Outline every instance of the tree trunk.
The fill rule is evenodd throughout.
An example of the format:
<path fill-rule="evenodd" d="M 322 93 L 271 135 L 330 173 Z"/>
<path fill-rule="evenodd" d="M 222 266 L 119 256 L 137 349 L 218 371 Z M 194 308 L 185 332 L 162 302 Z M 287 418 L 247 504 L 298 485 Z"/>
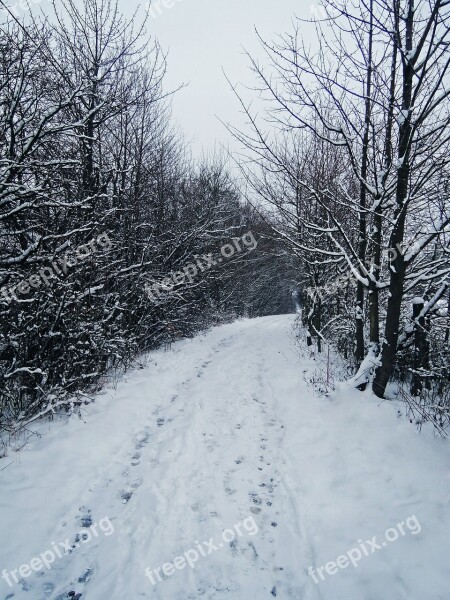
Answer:
<path fill-rule="evenodd" d="M 369 296 L 370 341 L 377 355 L 379 351 L 380 339 L 379 298 L 379 290 L 377 284 L 380 278 L 381 272 L 382 238 L 382 217 L 383 213 L 382 198 L 378 197 L 374 217 L 374 228 L 372 236 L 373 247 L 372 266 L 372 273 L 375 281 L 370 280 Z M 392 164 L 392 137 L 394 117 L 394 112 L 396 85 L 396 71 L 398 50 L 396 45 L 394 45 L 391 68 L 390 99 L 389 111 L 387 118 L 386 137 L 384 147 L 384 151 L 385 175 L 382 181 L 383 186 L 386 184 L 387 176 Z"/>
<path fill-rule="evenodd" d="M 449 341 L 450 335 L 450 291 L 449 293 L 448 303 L 447 312 L 447 324 L 445 336 L 445 341 L 446 345 Z"/>
<path fill-rule="evenodd" d="M 408 14 L 406 20 L 406 31 L 405 56 L 403 67 L 402 113 L 404 119 L 399 128 L 399 145 L 397 158 L 399 163 L 397 180 L 395 222 L 390 241 L 390 248 L 396 250 L 395 255 L 390 267 L 390 273 L 389 296 L 385 329 L 385 340 L 383 346 L 380 365 L 376 371 L 373 386 L 374 393 L 379 397 L 384 397 L 386 387 L 392 373 L 397 352 L 401 309 L 404 290 L 405 264 L 403 254 L 398 250 L 403 243 L 407 209 L 407 202 L 410 167 L 409 157 L 410 151 L 410 140 L 412 132 L 411 116 L 414 67 L 412 60 L 414 13 L 414 0 L 409 0 Z"/>
<path fill-rule="evenodd" d="M 370 1 L 370 22 L 368 56 L 367 77 L 365 93 L 365 103 L 364 128 L 361 169 L 360 198 L 359 236 L 358 255 L 359 261 L 362 266 L 360 272 L 363 278 L 366 274 L 362 265 L 365 265 L 367 248 L 366 213 L 367 193 L 366 184 L 368 172 L 369 141 L 370 137 L 371 115 L 372 105 L 371 101 L 372 87 L 372 78 L 373 72 L 372 65 L 373 43 L 373 0 Z M 356 360 L 359 365 L 364 359 L 365 355 L 364 332 L 364 306 L 365 286 L 359 279 L 357 283 L 356 302 Z"/>
<path fill-rule="evenodd" d="M 411 394 L 414 396 L 420 396 L 423 389 L 423 379 L 418 372 L 421 370 L 429 370 L 429 345 L 427 333 L 426 318 L 423 316 L 419 317 L 420 314 L 424 307 L 424 301 L 421 299 L 414 302 L 413 307 L 413 317 L 415 325 L 414 356 L 414 370 L 411 388 Z"/>

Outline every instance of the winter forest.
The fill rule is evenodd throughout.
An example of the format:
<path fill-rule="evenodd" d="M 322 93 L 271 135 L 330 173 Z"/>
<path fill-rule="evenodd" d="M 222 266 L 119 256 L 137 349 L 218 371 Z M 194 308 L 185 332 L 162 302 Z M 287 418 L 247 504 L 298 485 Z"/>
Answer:
<path fill-rule="evenodd" d="M 450 421 L 450 0 L 335 0 L 268 3 L 248 0 L 250 19 L 236 0 L 228 6 L 205 0 L 159 0 L 140 7 L 113 0 L 47 0 L 16 3 L 0 0 L 0 481 L 5 494 L 0 517 L 3 538 L 1 600 L 98 600 L 107 598 L 218 599 L 437 600 L 449 599 L 448 563 L 448 437 Z M 176 59 L 158 37 L 156 24 L 175 19 L 171 36 L 186 39 L 182 19 L 200 29 L 189 32 L 192 46 L 202 46 L 201 27 L 212 27 L 208 10 L 218 12 L 217 48 L 204 43 L 204 63 L 194 65 L 207 81 L 212 58 L 234 26 L 246 35 L 236 46 L 246 84 L 234 70 L 216 65 L 230 109 L 221 115 L 221 105 L 209 107 L 223 137 L 198 153 L 190 137 L 188 109 L 180 99 L 192 83 L 169 77 Z M 270 10 L 286 14 L 285 30 L 270 28 Z M 66 539 L 76 521 L 79 532 L 60 557 L 56 540 Z M 387 537 L 376 545 L 361 541 L 384 529 Z M 34 533 L 24 520 L 39 514 L 43 519 Z M 221 543 L 213 547 L 211 530 L 222 533 Z"/>

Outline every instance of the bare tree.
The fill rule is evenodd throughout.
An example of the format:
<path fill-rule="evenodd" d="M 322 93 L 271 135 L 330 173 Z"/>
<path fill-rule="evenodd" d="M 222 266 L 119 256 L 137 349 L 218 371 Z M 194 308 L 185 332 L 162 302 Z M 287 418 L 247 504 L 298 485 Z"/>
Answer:
<path fill-rule="evenodd" d="M 373 383 L 374 392 L 382 397 L 396 362 L 401 325 L 407 319 L 405 335 L 411 320 L 405 316 L 414 292 L 422 292 L 424 277 L 429 278 L 431 298 L 413 321 L 413 328 L 428 314 L 433 312 L 448 287 L 448 269 L 426 249 L 445 237 L 450 221 L 446 187 L 449 153 L 448 69 L 449 65 L 449 4 L 442 1 L 422 2 L 415 8 L 412 0 L 375 1 L 348 8 L 338 2 L 328 2 L 324 17 L 316 21 L 317 46 L 311 48 L 302 43 L 300 24 L 291 35 L 285 35 L 276 43 L 261 42 L 267 58 L 267 66 L 251 59 L 251 64 L 258 80 L 258 93 L 269 102 L 269 122 L 295 147 L 298 129 L 308 131 L 313 138 L 345 155 L 343 177 L 330 187 L 328 178 L 318 183 L 304 177 L 303 170 L 286 158 L 287 154 L 253 113 L 243 97 L 239 99 L 251 125 L 251 131 L 244 132 L 230 129 L 256 163 L 263 163 L 267 172 L 283 174 L 305 192 L 303 202 L 314 200 L 323 212 L 313 223 L 303 220 L 307 229 L 316 231 L 315 244 L 303 235 L 304 258 L 310 249 L 326 258 L 333 252 L 336 263 L 346 267 L 357 282 L 356 311 L 356 358 L 361 362 L 364 338 L 370 342 L 368 357 L 362 363 L 357 382 L 364 387 L 378 363 Z M 369 332 L 365 333 L 366 312 L 363 304 L 367 293 L 369 300 Z M 380 319 L 384 322 L 383 344 L 379 357 Z M 354 219 L 343 218 L 337 204 Z M 261 185 L 257 194 L 265 200 Z"/>

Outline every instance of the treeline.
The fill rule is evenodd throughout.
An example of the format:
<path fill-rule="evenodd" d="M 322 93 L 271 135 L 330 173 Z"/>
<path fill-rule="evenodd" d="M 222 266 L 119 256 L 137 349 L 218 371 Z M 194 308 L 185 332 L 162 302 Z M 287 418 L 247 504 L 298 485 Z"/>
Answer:
<path fill-rule="evenodd" d="M 183 336 L 190 336 L 205 326 L 243 315 L 250 316 L 290 310 L 288 283 L 274 266 L 275 248 L 265 223 L 241 198 L 234 182 L 220 157 L 193 164 L 183 139 L 171 128 L 169 104 L 163 85 L 166 62 L 157 44 L 150 46 L 142 25 L 121 18 L 113 2 L 86 0 L 81 7 L 69 0 L 49 23 L 32 19 L 25 25 L 9 18 L 0 28 L 0 426 L 7 428 L 84 400 L 111 368 L 128 366 L 137 354 Z M 192 264 L 200 265 L 196 274 L 152 297 L 148 288 Z M 210 255 L 223 258 L 211 265 Z"/>
<path fill-rule="evenodd" d="M 301 260 L 302 270 L 298 283 L 304 309 L 303 316 L 310 344 L 332 343 L 355 367 L 354 383 L 361 389 L 371 386 L 378 397 L 386 397 L 390 381 L 402 381 L 401 392 L 418 415 L 431 417 L 438 426 L 450 422 L 450 293 L 450 4 L 444 0 L 416 3 L 412 0 L 370 1 L 349 6 L 337 0 L 328 0 L 320 16 L 312 20 L 316 43 L 306 45 L 301 37 L 305 23 L 299 21 L 295 31 L 272 44 L 261 39 L 267 62 L 252 61 L 257 93 L 269 108 L 263 122 L 252 111 L 247 97 L 238 97 L 251 125 L 251 131 L 229 128 L 243 146 L 243 172 L 258 201 L 266 204 L 268 213 L 276 219 L 274 238 L 283 242 L 288 252 Z"/>

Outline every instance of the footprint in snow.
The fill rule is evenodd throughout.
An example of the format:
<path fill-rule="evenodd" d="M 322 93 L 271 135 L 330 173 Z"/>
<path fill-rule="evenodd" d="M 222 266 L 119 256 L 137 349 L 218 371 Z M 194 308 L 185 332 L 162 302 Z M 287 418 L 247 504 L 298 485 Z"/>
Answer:
<path fill-rule="evenodd" d="M 131 498 L 133 494 L 133 492 L 123 492 L 121 495 L 122 503 L 124 504 L 128 503 Z"/>
<path fill-rule="evenodd" d="M 81 533 L 83 532 L 76 534 L 74 541 L 74 545 L 71 547 L 74 548 L 78 547 L 81 542 L 83 542 L 88 539 L 88 534 L 86 533 Z"/>
<path fill-rule="evenodd" d="M 143 482 L 143 478 L 138 478 L 129 486 L 134 490 L 139 488 L 142 484 Z"/>
<path fill-rule="evenodd" d="M 138 433 L 135 437 L 135 441 L 136 443 L 135 447 L 138 451 L 140 449 L 150 441 L 150 432 L 148 431 Z"/>
<path fill-rule="evenodd" d="M 259 487 L 264 488 L 269 494 L 273 494 L 274 488 L 277 487 L 277 484 L 272 484 L 273 480 L 272 478 L 270 483 L 261 482 L 263 483 L 259 484 Z"/>
<path fill-rule="evenodd" d="M 89 568 L 78 578 L 78 582 L 81 583 L 87 583 L 89 582 L 91 578 L 93 573 L 93 569 Z"/>
<path fill-rule="evenodd" d="M 251 511 L 254 515 L 258 515 L 261 511 L 260 507 L 263 503 L 260 497 L 254 492 L 250 492 L 249 495 L 251 500 L 253 504 L 256 504 L 256 506 L 251 506 L 250 509 L 250 513 Z"/>
<path fill-rule="evenodd" d="M 139 478 L 129 485 L 130 490 L 126 491 L 123 491 L 120 496 L 122 500 L 123 505 L 124 504 L 128 503 L 132 496 L 134 491 L 139 488 L 142 484 L 143 482 L 143 478 Z"/>
<path fill-rule="evenodd" d="M 81 527 L 86 528 L 92 527 L 91 526 L 93 522 L 92 518 L 91 509 L 82 506 L 82 507 L 79 508 L 79 512 L 84 513 L 80 519 L 81 523 Z"/>
<path fill-rule="evenodd" d="M 21 586 L 23 591 L 27 592 L 31 590 L 31 586 L 26 580 L 22 578 L 23 579 L 19 579 L 18 582 Z M 12 597 L 11 595 L 10 597 Z"/>
<path fill-rule="evenodd" d="M 232 555 L 235 556 L 237 555 L 237 540 L 233 540 L 229 542 L 229 547 L 230 545 Z"/>
<path fill-rule="evenodd" d="M 262 501 L 258 494 L 254 492 L 250 492 L 249 495 L 251 500 L 253 504 L 258 505 L 262 505 Z"/>
<path fill-rule="evenodd" d="M 43 584 L 42 589 L 42 590 L 45 595 L 49 595 L 54 592 L 55 586 L 52 582 L 47 582 Z"/>
<path fill-rule="evenodd" d="M 65 592 L 61 594 L 60 594 L 54 599 L 57 600 L 79 600 L 82 596 L 81 592 L 77 594 L 74 590 L 69 592 Z"/>

